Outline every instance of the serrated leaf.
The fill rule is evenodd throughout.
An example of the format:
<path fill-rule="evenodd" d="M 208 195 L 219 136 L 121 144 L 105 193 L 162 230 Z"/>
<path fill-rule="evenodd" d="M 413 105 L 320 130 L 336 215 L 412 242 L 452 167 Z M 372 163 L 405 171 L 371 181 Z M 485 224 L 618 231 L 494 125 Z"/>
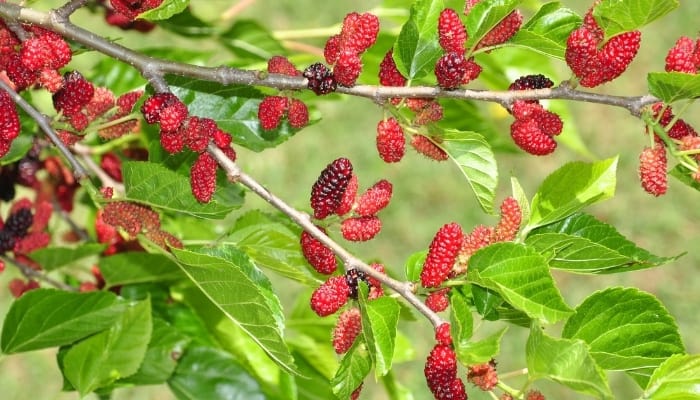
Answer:
<path fill-rule="evenodd" d="M 650 94 L 654 95 L 666 103 L 671 103 L 679 100 L 688 99 L 694 99 L 700 97 L 700 75 L 677 72 L 652 72 L 647 75 L 647 81 Z"/>
<path fill-rule="evenodd" d="M 40 265 L 44 270 L 51 271 L 65 266 L 87 257 L 99 255 L 105 249 L 106 245 L 97 243 L 86 243 L 74 248 L 66 247 L 61 247 L 57 246 L 44 248 L 36 250 L 28 254 L 29 257 Z"/>
<path fill-rule="evenodd" d="M 450 294 L 450 324 L 452 338 L 457 347 L 467 342 L 471 339 L 473 332 L 473 319 L 471 310 L 467 298 L 459 290 L 452 290 Z"/>
<path fill-rule="evenodd" d="M 284 318 L 279 309 L 274 305 L 276 298 L 268 289 L 262 286 L 260 274 L 240 252 L 237 256 L 229 252 L 235 258 L 226 260 L 214 255 L 202 254 L 187 250 L 172 249 L 179 265 L 192 281 L 213 304 L 242 329 L 281 367 L 291 372 L 295 371 L 292 357 L 283 339 L 280 325 Z"/>
<path fill-rule="evenodd" d="M 137 372 L 133 375 L 117 382 L 121 384 L 151 385 L 165 383 L 173 373 L 178 363 L 179 357 L 184 353 L 185 349 L 192 339 L 177 330 L 171 325 L 159 318 L 154 318 L 151 338 L 143 360 Z"/>
<path fill-rule="evenodd" d="M 412 5 L 409 18 L 402 27 L 393 49 L 393 56 L 397 67 L 401 74 L 411 80 L 423 77 L 432 71 L 436 62 L 443 52 L 439 45 L 437 28 L 439 15 L 444 8 L 443 0 L 417 0 Z"/>
<path fill-rule="evenodd" d="M 574 390 L 592 395 L 600 398 L 613 399 L 605 374 L 596 363 L 589 353 L 587 344 L 580 340 L 553 338 L 543 333 L 540 327 L 533 324 L 526 346 L 526 358 L 530 380 L 542 378 L 550 379 L 567 386 Z"/>
<path fill-rule="evenodd" d="M 216 83 L 175 76 L 167 79 L 173 93 L 188 106 L 189 113 L 193 115 L 204 115 L 215 120 L 221 129 L 234 135 L 235 145 L 244 147 L 257 152 L 276 146 L 285 141 L 299 131 L 290 127 L 286 118 L 277 129 L 268 131 L 262 130 L 257 114 L 260 102 L 264 96 L 259 90 L 249 86 L 230 85 L 224 86 Z"/>
<path fill-rule="evenodd" d="M 499 320 L 497 309 L 499 305 L 503 304 L 504 300 L 497 292 L 488 288 L 475 285 L 471 285 L 471 292 L 474 305 L 477 312 L 486 320 Z"/>
<path fill-rule="evenodd" d="M 232 399 L 263 400 L 267 398 L 256 380 L 245 371 L 230 354 L 216 348 L 199 346 L 189 348 L 179 362 L 174 374 L 168 381 L 168 385 L 179 400 L 193 400 L 204 399 L 219 400 Z"/>
<path fill-rule="evenodd" d="M 186 277 L 175 263 L 167 257 L 159 254 L 155 254 L 140 252 L 125 252 L 102 258 L 99 265 L 100 270 L 108 287 L 127 285 L 151 282 L 163 282 L 186 279 Z"/>
<path fill-rule="evenodd" d="M 466 178 L 482 209 L 487 213 L 493 213 L 493 206 L 498 179 L 498 169 L 494 154 L 489 144 L 481 134 L 474 132 L 463 132 L 455 130 L 446 130 L 441 136 L 443 140 L 440 144 L 458 166 Z"/>
<path fill-rule="evenodd" d="M 608 199 L 614 195 L 616 180 L 617 157 L 592 163 L 578 162 L 571 162 L 564 165 L 548 176 L 543 182 L 532 200 L 530 222 L 523 230 L 527 232 L 537 227 L 549 224 L 565 218 L 589 205 Z"/>
<path fill-rule="evenodd" d="M 407 258 L 404 268 L 406 275 L 408 281 L 416 282 L 420 280 L 420 275 L 422 271 L 424 262 L 428 252 L 424 250 L 414 253 Z"/>
<path fill-rule="evenodd" d="M 542 253 L 553 253 L 554 257 L 549 260 L 550 267 L 581 273 L 592 273 L 599 274 L 624 272 L 652 268 L 675 260 L 681 256 L 669 257 L 660 257 L 652 254 L 646 250 L 638 247 L 618 232 L 614 227 L 597 220 L 593 216 L 582 213 L 578 213 L 552 224 L 538 228 L 531 232 L 526 240 L 526 244 L 537 249 Z"/>
<path fill-rule="evenodd" d="M 36 289 L 26 293 L 12 304 L 4 320 L 1 343 L 3 352 L 8 354 L 66 345 L 108 328 L 118 320 L 125 309 L 126 303 L 118 301 L 117 297 L 111 292 L 74 293 L 49 289 Z"/>
<path fill-rule="evenodd" d="M 508 42 L 513 45 L 527 48 L 545 55 L 563 60 L 566 48 L 566 44 L 569 34 L 581 24 L 582 18 L 574 11 L 562 6 L 560 2 L 552 2 L 543 5 L 521 28 Z"/>
<path fill-rule="evenodd" d="M 139 14 L 138 18 L 147 20 L 151 21 L 162 20 L 167 19 L 174 15 L 179 13 L 186 9 L 189 4 L 190 0 L 164 0 L 159 7 L 149 10 L 141 14 Z"/>
<path fill-rule="evenodd" d="M 396 299 L 389 297 L 382 297 L 369 301 L 361 301 L 361 308 L 363 319 L 362 330 L 369 349 L 373 357 L 375 368 L 375 374 L 377 378 L 386 375 L 391 369 L 395 348 L 397 329 L 399 319 L 400 307 Z"/>
<path fill-rule="evenodd" d="M 198 202 L 192 194 L 189 179 L 166 168 L 156 163 L 144 162 L 123 162 L 122 169 L 127 199 L 141 203 L 147 204 L 155 208 L 191 215 L 197 217 L 218 219 L 223 218 L 233 210 L 239 208 L 243 201 L 242 197 L 234 199 L 223 199 L 215 193 L 211 202 L 204 204 Z"/>
<path fill-rule="evenodd" d="M 152 328 L 151 313 L 151 305 L 149 300 L 144 300 L 133 304 L 127 307 L 119 319 L 108 329 L 90 337 L 71 347 L 66 353 L 63 359 L 64 371 L 65 376 L 72 386 L 83 396 L 97 389 L 108 386 L 118 379 L 126 377 L 136 373 L 144 358 L 151 335 Z"/>
<path fill-rule="evenodd" d="M 455 352 L 456 350 L 458 360 L 465 366 L 487 362 L 496 356 L 500 351 L 500 343 L 503 336 L 507 330 L 507 326 L 489 336 L 479 341 L 471 341 L 461 342 L 455 345 Z"/>
<path fill-rule="evenodd" d="M 237 19 L 235 23 L 227 30 L 220 35 L 219 41 L 232 51 L 237 57 L 256 59 L 262 61 L 266 61 L 275 55 L 284 54 L 285 49 L 264 26 L 253 20 L 245 19 Z"/>
<path fill-rule="evenodd" d="M 553 323 L 569 316 L 573 312 L 565 303 L 551 276 L 544 257 L 532 248 L 513 243 L 497 243 L 477 251 L 469 260 L 469 277 L 473 283 L 495 291 L 514 307 L 524 312 L 532 318 L 540 319 L 548 323 Z"/>
<path fill-rule="evenodd" d="M 700 355 L 672 355 L 656 369 L 651 377 L 645 390 L 643 398 L 651 400 L 685 400 L 700 399 L 700 359 Z"/>
<path fill-rule="evenodd" d="M 576 314 L 567 321 L 562 332 L 562 337 L 583 340 L 590 346 L 590 353 L 603 369 L 628 371 L 641 386 L 645 386 L 654 369 L 671 355 L 685 352 L 675 321 L 662 304 L 652 295 L 633 288 L 617 288 L 607 289 L 594 293 L 576 308 Z"/>
<path fill-rule="evenodd" d="M 299 233 L 293 231 L 281 223 L 275 221 L 270 217 L 258 211 L 252 211 L 239 218 L 227 239 L 232 242 L 249 256 L 258 266 L 269 269 L 282 276 L 307 285 L 317 286 L 320 282 L 309 272 L 310 268 L 301 251 Z"/>
<path fill-rule="evenodd" d="M 467 49 L 473 50 L 482 38 L 492 30 L 496 25 L 513 11 L 523 0 L 485 0 L 478 3 L 472 7 L 467 16 L 465 24 L 468 36 L 466 44 Z"/>
<path fill-rule="evenodd" d="M 596 5 L 593 9 L 593 15 L 596 20 L 604 32 L 606 37 L 609 38 L 623 32 L 635 30 L 640 28 L 676 9 L 679 5 L 678 0 L 602 0 L 600 4 Z"/>
<path fill-rule="evenodd" d="M 362 382 L 369 373 L 372 366 L 372 362 L 369 353 L 364 342 L 356 339 L 355 343 L 343 358 L 337 372 L 331 381 L 332 390 L 338 399 L 349 399 L 352 393 Z"/>

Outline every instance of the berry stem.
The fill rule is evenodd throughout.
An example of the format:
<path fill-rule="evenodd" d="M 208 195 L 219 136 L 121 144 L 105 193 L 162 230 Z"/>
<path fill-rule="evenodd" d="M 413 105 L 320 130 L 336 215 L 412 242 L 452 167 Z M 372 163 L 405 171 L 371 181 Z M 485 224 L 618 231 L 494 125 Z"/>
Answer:
<path fill-rule="evenodd" d="M 31 118 L 35 120 L 41 129 L 49 138 L 67 160 L 72 168 L 74 177 L 79 181 L 83 180 L 82 178 L 87 177 L 88 173 L 61 140 L 51 126 L 49 120 L 37 110 L 8 85 L 4 80 L 0 79 L 0 89 L 6 91 L 17 105 L 25 111 Z"/>
<path fill-rule="evenodd" d="M 219 149 L 210 143 L 208 151 L 225 171 L 230 180 L 240 183 L 268 202 L 274 207 L 281 211 L 320 242 L 333 251 L 343 261 L 345 270 L 357 269 L 376 279 L 400 295 L 410 304 L 420 312 L 436 327 L 445 322 L 441 317 L 427 307 L 420 298 L 415 295 L 416 285 L 411 282 L 401 282 L 377 271 L 353 255 L 314 225 L 308 214 L 302 212 L 295 209 L 269 191 L 253 178 L 245 173 Z"/>
<path fill-rule="evenodd" d="M 499 378 L 498 382 L 496 386 L 504 392 L 509 394 L 515 398 L 519 398 L 522 392 L 524 391 L 519 391 L 511 387 L 503 382 L 502 377 L 499 377 Z M 528 385 L 529 387 L 529 383 L 528 381 Z"/>
<path fill-rule="evenodd" d="M 74 287 L 49 277 L 40 271 L 33 268 L 13 258 L 8 257 L 4 255 L 0 255 L 0 259 L 6 264 L 10 264 L 15 265 L 26 278 L 38 280 L 46 283 L 54 287 L 66 291 L 75 292 L 78 290 Z"/>

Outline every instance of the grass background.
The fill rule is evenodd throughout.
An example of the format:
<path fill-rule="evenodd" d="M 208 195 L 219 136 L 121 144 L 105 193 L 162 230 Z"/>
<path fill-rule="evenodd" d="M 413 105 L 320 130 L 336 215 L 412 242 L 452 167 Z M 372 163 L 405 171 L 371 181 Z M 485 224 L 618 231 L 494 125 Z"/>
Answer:
<path fill-rule="evenodd" d="M 363 188 L 384 177 L 394 183 L 395 195 L 389 208 L 382 212 L 383 230 L 372 242 L 348 246 L 364 258 L 380 258 L 394 273 L 401 274 L 405 258 L 414 252 L 426 248 L 437 229 L 446 222 L 457 221 L 467 230 L 477 224 L 494 224 L 496 219 L 481 212 L 459 170 L 452 163 L 435 163 L 409 150 L 402 163 L 386 165 L 377 157 L 374 143 L 375 127 L 383 112 L 379 107 L 364 99 L 346 98 L 338 101 L 318 101 L 318 112 L 324 119 L 303 131 L 282 146 L 259 154 L 239 149 L 240 165 L 251 175 L 299 209 L 307 209 L 309 189 L 321 169 L 334 158 L 345 156 L 352 160 Z M 574 117 L 564 123 L 575 125 L 597 159 L 620 155 L 617 196 L 588 210 L 599 218 L 613 225 L 635 243 L 661 256 L 687 252 L 678 262 L 656 269 L 612 276 L 585 276 L 553 272 L 567 302 L 574 306 L 594 291 L 615 285 L 636 287 L 655 294 L 676 318 L 688 353 L 700 353 L 700 314 L 697 310 L 700 303 L 700 248 L 696 244 L 700 235 L 698 193 L 671 179 L 667 196 L 655 198 L 642 191 L 636 173 L 638 153 L 647 142 L 642 124 L 624 110 L 581 103 L 570 105 Z M 681 34 L 694 35 L 697 31 L 700 1 L 683 1 L 678 11 L 645 28 L 639 54 L 626 73 L 616 81 L 594 90 L 603 93 L 634 95 L 646 93 L 646 72 L 663 70 L 665 53 Z M 349 11 L 366 11 L 381 5 L 380 1 L 361 0 L 352 2 L 305 0 L 287 1 L 260 0 L 251 2 L 236 18 L 253 18 L 275 32 L 335 26 Z M 2 357 L 0 361 L 0 399 L 75 399 L 75 393 L 60 393 L 61 378 L 54 360 L 55 350 Z M 499 154 L 499 200 L 508 195 L 510 175 L 519 179 L 530 197 L 543 178 L 568 160 L 587 160 L 561 145 L 551 157 L 534 157 L 523 153 Z M 402 383 L 412 390 L 416 399 L 429 398 L 422 375 L 424 356 L 432 345 L 432 335 L 427 323 L 420 321 L 403 326 L 405 332 L 411 332 L 418 356 L 418 361 L 397 366 L 396 373 Z M 509 371 L 524 367 L 524 347 L 527 331 L 512 326 L 505 336 L 499 361 L 499 372 Z M 135 47 L 167 42 L 174 50 L 189 43 L 166 41 L 162 32 L 154 31 L 145 42 L 142 36 L 110 29 L 103 32 Z M 115 394 L 118 399 L 172 399 L 167 387 L 157 386 L 152 388 L 122 389 Z M 203 19 L 216 20 L 234 2 L 219 0 L 193 0 L 194 9 Z M 636 397 L 639 392 L 628 378 L 620 374 L 609 374 L 615 392 L 622 398 Z M 509 120 L 497 107 L 483 104 L 483 111 L 498 121 L 507 139 Z M 299 288 L 275 280 L 288 310 Z M 553 398 L 570 398 L 573 393 L 539 381 L 537 385 Z M 362 399 L 384 399 L 386 394 L 369 380 Z M 12 300 L 6 290 L 0 290 L 0 317 L 5 314 Z M 89 26 L 100 27 L 101 18 L 80 13 L 77 20 Z M 322 46 L 323 37 L 295 39 L 293 45 Z M 568 70 L 563 62 L 554 62 L 557 82 L 568 77 Z M 590 5 L 588 1 L 564 1 L 566 5 L 582 13 Z M 270 209 L 261 201 L 249 196 L 247 208 Z M 685 118 L 699 127 L 700 119 L 692 106 Z M 15 273 L 10 270 L 0 275 L 0 286 L 5 287 Z M 76 65 L 91 65 L 90 53 L 76 57 Z M 477 335 L 485 335 L 500 324 L 482 324 Z M 62 2 L 38 0 L 37 7 L 55 6 Z M 470 389 L 470 399 L 489 398 Z"/>

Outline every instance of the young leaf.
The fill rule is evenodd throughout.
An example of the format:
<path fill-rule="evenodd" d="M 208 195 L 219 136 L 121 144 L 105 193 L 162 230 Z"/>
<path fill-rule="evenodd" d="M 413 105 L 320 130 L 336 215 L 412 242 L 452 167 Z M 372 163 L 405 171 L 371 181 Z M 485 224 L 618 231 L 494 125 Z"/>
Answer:
<path fill-rule="evenodd" d="M 191 280 L 211 302 L 230 319 L 239 326 L 279 365 L 289 371 L 294 372 L 293 360 L 282 337 L 283 314 L 276 304 L 276 297 L 259 281 L 263 276 L 242 253 L 229 252 L 232 258 L 224 259 L 217 256 L 199 253 L 187 250 L 172 249 L 178 264 Z"/>
<path fill-rule="evenodd" d="M 638 29 L 667 14 L 679 6 L 678 0 L 603 0 L 600 4 L 596 5 L 593 10 L 593 15 L 604 32 L 606 37 L 610 38 L 620 33 Z"/>
<path fill-rule="evenodd" d="M 582 213 L 578 213 L 552 224 L 538 228 L 531 232 L 525 243 L 535 248 L 544 254 L 550 252 L 555 255 L 549 262 L 550 267 L 581 273 L 616 273 L 651 268 L 673 261 L 679 257 L 662 257 L 656 256 L 643 249 L 638 247 L 619 233 L 614 227 L 597 220 L 593 216 Z"/>
<path fill-rule="evenodd" d="M 111 292 L 74 293 L 49 289 L 36 289 L 26 293 L 12 304 L 4 320 L 1 341 L 2 351 L 8 354 L 66 345 L 108 328 L 118 320 L 125 309 L 126 303 L 121 301 Z"/>
<path fill-rule="evenodd" d="M 524 24 L 518 32 L 510 39 L 509 43 L 513 45 L 527 48 L 545 55 L 563 60 L 566 48 L 566 44 L 569 34 L 581 24 L 582 18 L 574 11 L 564 7 L 558 1 L 544 4 L 530 20 Z"/>
<path fill-rule="evenodd" d="M 372 362 L 366 344 L 359 337 L 349 351 L 345 354 L 337 371 L 331 382 L 333 392 L 338 399 L 349 399 L 352 393 L 363 381 L 370 371 L 372 366 Z"/>
<path fill-rule="evenodd" d="M 533 323 L 526 347 L 526 358 L 530 380 L 544 378 L 553 380 L 569 387 L 574 390 L 592 395 L 599 398 L 612 399 L 613 397 L 604 373 L 589 353 L 588 346 L 581 340 L 553 338 L 545 334 L 539 326 Z"/>
<path fill-rule="evenodd" d="M 127 199 L 146 204 L 160 209 L 187 214 L 202 218 L 220 219 L 228 215 L 231 211 L 240 207 L 243 201 L 242 196 L 235 199 L 223 199 L 215 193 L 211 203 L 202 204 L 197 201 L 192 194 L 189 179 L 156 163 L 142 162 L 123 162 L 122 167 Z"/>
<path fill-rule="evenodd" d="M 652 375 L 644 392 L 643 398 L 651 400 L 696 399 L 700 399 L 700 391 L 698 388 L 698 378 L 700 375 L 700 355 L 682 355 L 678 354 L 670 357 L 657 368 Z"/>
<path fill-rule="evenodd" d="M 570 315 L 572 311 L 565 303 L 550 274 L 545 258 L 532 248 L 518 244 L 508 242 L 495 244 L 477 251 L 469 260 L 469 278 L 475 284 L 495 291 L 514 307 L 526 313 L 532 318 L 541 319 L 549 323 L 553 323 Z"/>
<path fill-rule="evenodd" d="M 614 196 L 616 180 L 617 157 L 592 163 L 574 162 L 567 163 L 548 176 L 543 182 L 532 200 L 530 221 L 523 231 L 527 232 L 537 227 L 549 224 L 565 218 L 591 204 L 599 202 Z"/>
<path fill-rule="evenodd" d="M 617 287 L 597 292 L 590 296 L 576 308 L 576 314 L 567 321 L 562 332 L 562 337 L 582 340 L 589 344 L 591 354 L 602 368 L 609 370 L 620 370 L 628 372 L 644 388 L 654 369 L 671 355 L 685 352 L 675 320 L 664 307 L 653 295 L 631 288 L 621 288 Z"/>
<path fill-rule="evenodd" d="M 503 336 L 507 330 L 506 326 L 495 333 L 479 341 L 472 341 L 460 342 L 455 348 L 458 360 L 464 365 L 470 365 L 488 362 L 500 352 L 500 343 Z"/>
<path fill-rule="evenodd" d="M 193 400 L 202 399 L 221 400 L 230 399 L 263 400 L 267 399 L 256 380 L 248 374 L 231 355 L 217 348 L 199 346 L 188 348 L 184 355 L 180 360 L 174 373 L 168 381 L 168 385 L 179 400 Z"/>
<path fill-rule="evenodd" d="M 139 15 L 138 18 L 147 20 L 151 21 L 160 20 L 164 20 L 169 18 L 174 15 L 179 13 L 186 9 L 189 4 L 190 0 L 164 0 L 160 6 L 154 9 L 149 10 Z"/>
<path fill-rule="evenodd" d="M 472 7 L 466 19 L 466 26 L 468 35 L 466 48 L 473 50 L 480 40 L 508 15 L 515 10 L 522 0 L 483 0 Z"/>
<path fill-rule="evenodd" d="M 391 368 L 393 360 L 400 308 L 398 302 L 394 299 L 390 297 L 381 297 L 374 300 L 363 302 L 362 313 L 363 319 L 362 330 L 368 346 L 372 354 L 375 365 L 375 374 L 377 378 L 386 375 Z"/>
<path fill-rule="evenodd" d="M 700 97 L 700 75 L 677 72 L 652 72 L 647 75 L 647 81 L 650 94 L 654 95 L 666 103 L 671 103 L 679 100 L 688 99 L 695 99 Z"/>
<path fill-rule="evenodd" d="M 441 145 L 451 158 L 460 168 L 466 178 L 482 209 L 488 213 L 493 213 L 493 205 L 498 179 L 498 171 L 495 156 L 488 143 L 481 134 L 474 132 L 463 132 L 451 129 L 445 131 L 442 137 L 443 141 Z"/>
<path fill-rule="evenodd" d="M 100 270 L 108 287 L 151 282 L 162 282 L 176 280 L 186 279 L 186 277 L 175 263 L 167 257 L 163 255 L 139 252 L 125 252 L 102 258 L 99 265 Z"/>
<path fill-rule="evenodd" d="M 133 375 L 125 379 L 117 381 L 120 384 L 151 385 L 165 383 L 175 371 L 180 357 L 184 352 L 191 339 L 160 318 L 153 318 L 153 325 L 151 337 L 145 356 L 137 372 Z"/>
<path fill-rule="evenodd" d="M 471 310 L 467 298 L 460 291 L 453 289 L 450 294 L 450 325 L 452 337 L 456 348 L 467 342 L 471 339 L 473 332 L 473 319 Z"/>
<path fill-rule="evenodd" d="M 407 258 L 405 264 L 405 271 L 407 280 L 415 282 L 420 280 L 420 275 L 427 255 L 427 251 L 420 251 L 415 253 L 414 253 Z"/>
<path fill-rule="evenodd" d="M 132 304 L 126 308 L 120 319 L 108 329 L 90 337 L 73 346 L 68 350 L 63 359 L 64 373 L 71 385 L 83 396 L 97 389 L 108 386 L 118 379 L 127 377 L 137 372 L 144 358 L 152 333 L 151 306 L 149 299 Z"/>
<path fill-rule="evenodd" d="M 401 74 L 411 80 L 423 77 L 431 71 L 443 51 L 439 45 L 437 27 L 439 15 L 444 8 L 443 0 L 416 0 L 412 6 L 409 19 L 402 27 L 393 49 L 393 56 L 397 67 Z"/>
<path fill-rule="evenodd" d="M 511 176 L 511 185 L 512 195 L 517 201 L 521 211 L 521 226 L 527 225 L 530 219 L 530 213 L 531 213 L 529 200 L 525 192 L 517 178 Z"/>
<path fill-rule="evenodd" d="M 84 258 L 91 256 L 95 256 L 99 254 L 105 249 L 106 245 L 97 243 L 86 243 L 74 248 L 66 247 L 58 247 L 60 246 L 42 248 L 34 251 L 28 254 L 29 257 L 40 265 L 44 270 L 51 271 L 73 263 Z"/>

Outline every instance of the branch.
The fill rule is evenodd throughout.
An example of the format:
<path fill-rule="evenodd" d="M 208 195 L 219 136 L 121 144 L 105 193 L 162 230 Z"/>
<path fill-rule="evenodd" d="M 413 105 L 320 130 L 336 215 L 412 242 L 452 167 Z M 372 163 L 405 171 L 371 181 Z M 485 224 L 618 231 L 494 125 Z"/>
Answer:
<path fill-rule="evenodd" d="M 39 280 L 48 284 L 58 289 L 74 292 L 78 290 L 74 287 L 53 279 L 49 277 L 45 274 L 13 258 L 8 257 L 4 255 L 0 255 L 0 260 L 6 263 L 10 263 L 16 266 L 24 276 L 28 279 L 32 279 Z"/>
<path fill-rule="evenodd" d="M 72 167 L 74 176 L 77 180 L 81 180 L 88 175 L 87 172 L 70 151 L 60 139 L 50 124 L 46 116 L 42 114 L 37 110 L 8 85 L 4 80 L 0 79 L 0 89 L 5 90 L 12 98 L 14 102 L 18 105 L 31 117 L 35 120 L 41 129 L 48 136 L 51 141 L 68 161 Z"/>
<path fill-rule="evenodd" d="M 168 91 L 162 76 L 169 73 L 229 85 L 233 84 L 268 87 L 280 89 L 302 90 L 307 88 L 307 80 L 303 78 L 245 70 L 222 66 L 216 67 L 208 67 L 170 61 L 147 56 L 105 39 L 73 24 L 53 11 L 47 13 L 7 3 L 0 3 L 0 15 L 8 19 L 39 25 L 87 47 L 129 64 L 138 69 L 157 91 Z M 448 90 L 430 86 L 398 87 L 359 85 L 350 88 L 338 87 L 338 93 L 373 99 L 376 103 L 382 103 L 394 97 L 417 98 L 444 98 L 487 101 L 498 103 L 506 107 L 515 100 L 546 99 L 557 99 L 587 102 L 625 108 L 633 115 L 639 116 L 643 107 L 661 100 L 649 95 L 639 96 L 619 96 L 586 92 L 571 88 L 568 82 L 564 82 L 556 88 L 521 91 L 495 91 L 464 89 Z"/>
<path fill-rule="evenodd" d="M 245 173 L 219 149 L 210 143 L 208 151 L 225 171 L 230 180 L 240 183 L 281 211 L 315 238 L 333 251 L 343 261 L 345 270 L 356 269 L 378 280 L 401 296 L 427 318 L 432 324 L 436 328 L 445 322 L 441 317 L 427 307 L 415 293 L 415 285 L 411 282 L 401 282 L 375 270 L 370 266 L 353 255 L 313 224 L 308 214 L 302 212 L 295 209 L 269 191 L 253 178 Z"/>
<path fill-rule="evenodd" d="M 71 0 L 59 8 L 55 10 L 56 15 L 57 15 L 62 19 L 68 19 L 73 13 L 87 4 L 89 0 Z"/>

